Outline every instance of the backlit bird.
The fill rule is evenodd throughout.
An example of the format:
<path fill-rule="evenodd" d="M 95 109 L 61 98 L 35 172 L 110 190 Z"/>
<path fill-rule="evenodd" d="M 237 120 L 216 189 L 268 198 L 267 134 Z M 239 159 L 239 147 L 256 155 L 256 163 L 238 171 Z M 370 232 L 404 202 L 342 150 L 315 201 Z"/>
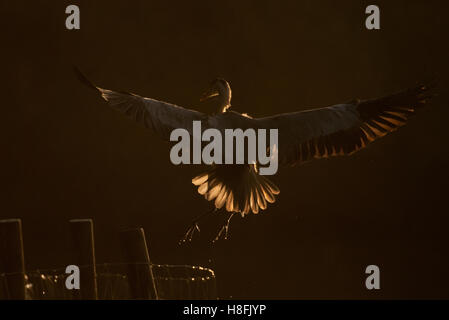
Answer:
<path fill-rule="evenodd" d="M 207 114 L 168 103 L 125 92 L 119 92 L 101 88 L 94 85 L 77 70 L 79 78 L 86 84 L 97 91 L 110 106 L 152 130 L 163 139 L 169 141 L 171 132 L 178 128 L 186 129 L 192 135 L 192 121 L 201 121 L 202 129 L 215 128 L 219 130 L 239 128 L 244 130 L 249 128 L 262 129 L 277 128 L 279 133 L 279 144 L 278 153 L 279 165 L 288 166 L 300 164 L 310 160 L 351 154 L 365 147 L 372 142 L 404 125 L 417 109 L 425 104 L 431 96 L 428 91 L 432 86 L 422 85 L 377 99 L 358 100 L 317 109 L 281 114 L 260 118 L 252 118 L 247 115 L 230 110 L 232 93 L 229 83 L 223 79 L 214 80 L 200 101 L 216 99 L 218 108 Z M 265 176 L 257 174 L 257 164 L 231 165 L 230 164 L 211 165 L 209 170 L 193 178 L 192 183 L 198 187 L 198 191 L 209 201 L 213 201 L 215 210 L 223 208 L 231 214 L 225 225 L 218 234 L 227 233 L 229 222 L 234 213 L 239 213 L 243 216 L 251 212 L 256 213 L 266 209 L 269 203 L 275 202 L 280 189 Z M 195 223 L 185 236 L 190 239 L 198 225 Z"/>

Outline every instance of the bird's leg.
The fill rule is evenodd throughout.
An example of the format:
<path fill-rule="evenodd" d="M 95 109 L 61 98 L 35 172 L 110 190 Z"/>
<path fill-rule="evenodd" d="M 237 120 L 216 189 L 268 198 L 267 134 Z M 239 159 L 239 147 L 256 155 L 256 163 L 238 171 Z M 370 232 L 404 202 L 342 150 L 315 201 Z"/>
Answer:
<path fill-rule="evenodd" d="M 232 212 L 229 216 L 226 222 L 222 227 L 218 233 L 216 237 L 213 241 L 214 242 L 218 241 L 221 237 L 223 234 L 224 236 L 224 240 L 226 240 L 228 239 L 229 225 L 232 218 L 235 214 L 235 212 Z"/>
<path fill-rule="evenodd" d="M 199 227 L 198 222 L 208 215 L 216 211 L 215 205 L 212 209 L 202 214 L 193 220 L 191 224 L 185 233 L 183 238 L 179 241 L 179 245 L 180 244 L 187 242 L 191 242 L 193 238 L 193 236 L 195 232 L 196 231 L 200 232 L 200 228 Z"/>

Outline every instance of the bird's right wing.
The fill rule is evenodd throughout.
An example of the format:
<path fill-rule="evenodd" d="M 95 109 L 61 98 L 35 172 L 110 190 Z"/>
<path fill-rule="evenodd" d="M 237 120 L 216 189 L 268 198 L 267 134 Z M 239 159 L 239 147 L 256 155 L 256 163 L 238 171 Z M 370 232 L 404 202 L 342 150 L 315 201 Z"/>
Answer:
<path fill-rule="evenodd" d="M 75 68 L 78 77 L 84 84 L 100 93 L 102 98 L 113 108 L 119 111 L 134 120 L 141 123 L 146 127 L 153 130 L 157 134 L 165 140 L 169 140 L 172 130 L 180 128 L 186 129 L 192 136 L 192 127 L 193 121 L 199 121 L 207 119 L 207 116 L 203 113 L 158 100 L 142 97 L 135 94 L 124 92 L 118 92 L 98 87 L 91 83 L 79 70 Z"/>
<path fill-rule="evenodd" d="M 323 158 L 331 156 L 348 155 L 365 147 L 371 142 L 391 132 L 404 125 L 417 108 L 424 105 L 431 96 L 428 91 L 433 86 L 421 85 L 386 97 L 361 101 L 357 100 L 352 102 L 323 108 L 277 115 L 269 117 L 256 119 L 260 128 L 279 128 L 279 161 L 281 165 L 295 165 L 316 158 Z"/>

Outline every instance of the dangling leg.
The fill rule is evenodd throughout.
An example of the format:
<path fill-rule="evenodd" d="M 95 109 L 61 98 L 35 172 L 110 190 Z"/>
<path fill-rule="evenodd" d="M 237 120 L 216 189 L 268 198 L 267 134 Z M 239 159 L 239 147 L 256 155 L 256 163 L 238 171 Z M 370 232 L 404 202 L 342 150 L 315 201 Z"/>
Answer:
<path fill-rule="evenodd" d="M 222 235 L 224 234 L 224 240 L 227 240 L 228 238 L 229 225 L 232 218 L 235 214 L 235 212 L 232 212 L 228 218 L 227 221 L 222 227 L 216 237 L 213 241 L 213 243 L 219 240 Z"/>
<path fill-rule="evenodd" d="M 212 209 L 202 214 L 193 220 L 191 225 L 189 227 L 185 233 L 183 238 L 179 241 L 179 245 L 188 241 L 191 242 L 193 238 L 193 236 L 195 232 L 196 231 L 200 232 L 200 228 L 199 227 L 198 222 L 208 215 L 216 211 L 218 209 L 214 206 Z"/>

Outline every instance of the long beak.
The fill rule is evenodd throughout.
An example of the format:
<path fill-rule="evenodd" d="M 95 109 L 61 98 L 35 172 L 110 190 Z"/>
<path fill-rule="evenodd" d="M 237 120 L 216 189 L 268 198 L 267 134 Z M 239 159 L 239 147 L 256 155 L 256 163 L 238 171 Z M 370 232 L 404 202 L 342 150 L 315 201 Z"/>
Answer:
<path fill-rule="evenodd" d="M 213 98 L 218 96 L 219 94 L 216 90 L 210 89 L 209 90 L 202 94 L 201 99 L 200 97 L 200 102 L 204 102 L 209 100 Z"/>

